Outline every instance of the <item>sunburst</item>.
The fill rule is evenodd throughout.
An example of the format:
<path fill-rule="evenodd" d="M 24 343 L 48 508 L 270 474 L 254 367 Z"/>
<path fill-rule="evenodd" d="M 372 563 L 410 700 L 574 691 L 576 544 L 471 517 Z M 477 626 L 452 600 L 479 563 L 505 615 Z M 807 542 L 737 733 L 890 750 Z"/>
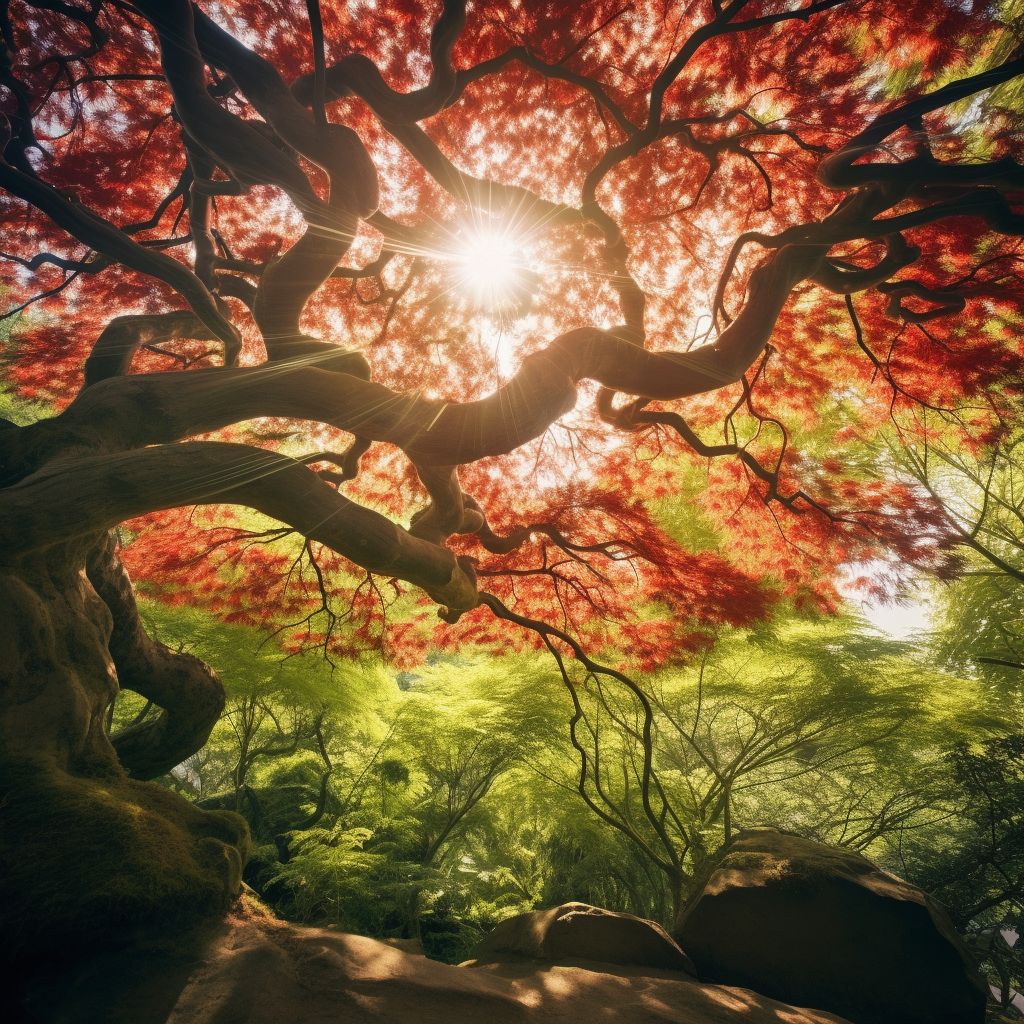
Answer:
<path fill-rule="evenodd" d="M 469 297 L 478 312 L 504 319 L 521 315 L 529 306 L 529 301 L 538 279 L 524 260 L 523 241 L 508 224 L 480 221 L 463 226 L 456 237 L 453 256 L 458 279 L 457 288 Z"/>

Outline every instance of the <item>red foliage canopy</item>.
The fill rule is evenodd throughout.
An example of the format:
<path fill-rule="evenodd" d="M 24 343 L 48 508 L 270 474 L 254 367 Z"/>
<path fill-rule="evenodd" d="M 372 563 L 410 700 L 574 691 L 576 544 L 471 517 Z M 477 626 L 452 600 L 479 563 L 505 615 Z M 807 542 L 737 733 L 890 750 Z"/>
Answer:
<path fill-rule="evenodd" d="M 964 444 L 985 444 L 999 431 L 1021 382 L 1020 239 L 1024 196 L 1014 79 L 1024 70 L 999 4 L 979 0 L 694 0 L 685 2 L 14 0 L 1 13 L 3 110 L 11 128 L 0 167 L 8 298 L 7 376 L 17 395 L 65 412 L 48 421 L 65 448 L 120 415 L 118 453 L 176 447 L 192 481 L 122 502 L 87 527 L 145 512 L 121 533 L 136 583 L 167 600 L 199 602 L 231 619 L 287 630 L 293 644 L 320 643 L 337 653 L 382 646 L 400 664 L 417 660 L 429 644 L 512 646 L 533 640 L 508 632 L 476 589 L 646 666 L 686 656 L 717 623 L 754 623 L 778 603 L 835 608 L 841 569 L 884 560 L 894 586 L 908 569 L 949 572 L 954 538 L 939 507 L 909 483 L 879 475 L 877 433 L 888 423 L 924 431 L 920 410 L 936 410 Z M 323 519 L 280 514 L 288 529 L 238 509 L 261 501 L 223 494 L 295 463 L 188 447 L 186 437 L 280 453 L 307 466 L 353 501 L 408 526 L 408 536 L 459 556 L 421 573 L 324 537 Z M 7 482 L 23 486 L 40 467 L 7 453 Z M 450 610 L 436 622 L 422 587 Z"/>

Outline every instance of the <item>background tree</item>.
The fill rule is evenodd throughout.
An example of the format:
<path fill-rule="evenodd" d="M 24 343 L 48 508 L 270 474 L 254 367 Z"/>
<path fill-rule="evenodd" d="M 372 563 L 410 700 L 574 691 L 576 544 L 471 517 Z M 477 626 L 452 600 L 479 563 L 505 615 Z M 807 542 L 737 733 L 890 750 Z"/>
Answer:
<path fill-rule="evenodd" d="M 511 802 L 539 743 L 538 684 L 518 664 L 441 666 L 420 675 L 407 692 L 394 692 L 389 708 L 376 711 L 391 722 L 384 741 L 358 773 L 363 778 L 372 773 L 378 779 L 359 799 L 331 800 L 320 827 L 291 833 L 285 866 L 266 866 L 256 884 L 268 883 L 265 891 L 290 916 L 376 935 L 421 940 L 432 955 L 461 960 L 483 931 L 507 912 L 532 907 L 539 883 L 527 861 L 510 855 L 524 824 L 519 816 L 495 805 Z M 539 832 L 537 804 L 520 794 L 519 803 Z M 504 782 L 518 768 L 518 780 Z M 492 791 L 504 789 L 495 801 Z"/>
<path fill-rule="evenodd" d="M 998 709 L 1002 722 L 955 741 L 948 735 L 941 739 L 942 760 L 934 766 L 936 788 L 945 812 L 937 823 L 898 837 L 887 858 L 891 867 L 932 893 L 945 904 L 1006 1010 L 1024 983 L 1020 940 L 1024 871 L 1021 825 L 1024 806 L 1022 781 L 1021 686 L 1024 651 L 1021 629 L 1024 536 L 1021 516 L 1024 503 L 1020 432 L 1016 415 L 1009 418 L 1005 429 L 983 445 L 959 447 L 944 418 L 930 413 L 927 431 L 911 445 L 890 444 L 893 463 L 916 478 L 940 503 L 962 542 L 962 568 L 957 580 L 925 591 L 932 610 L 928 630 L 921 637 L 930 656 L 940 668 L 977 678 L 990 708 Z"/>
<path fill-rule="evenodd" d="M 928 742 L 916 737 L 933 684 L 922 666 L 914 666 L 906 646 L 858 635 L 848 626 L 779 624 L 779 634 L 724 636 L 714 651 L 686 672 L 664 670 L 645 682 L 639 694 L 608 685 L 599 676 L 577 690 L 572 736 L 582 764 L 571 776 L 563 765 L 559 782 L 568 790 L 575 790 L 598 818 L 621 833 L 664 879 L 667 905 L 656 915 L 670 927 L 721 846 L 740 828 L 761 825 L 781 826 L 824 841 L 866 849 L 885 835 L 905 834 L 908 823 L 928 819 L 935 797 L 920 768 L 911 768 L 900 751 L 925 748 Z"/>
<path fill-rule="evenodd" d="M 996 4 L 837 0 L 535 5 L 446 0 L 430 17 L 404 3 L 379 4 L 374 15 L 311 5 L 238 3 L 229 14 L 183 0 L 97 0 L 86 7 L 26 0 L 1 11 L 4 133 L 1 172 L 13 308 L 23 314 L 8 348 L 12 423 L 0 432 L 0 587 L 8 626 L 1 639 L 0 934 L 20 948 L 160 916 L 165 922 L 218 909 L 236 888 L 247 841 L 237 817 L 200 812 L 151 780 L 197 751 L 219 719 L 224 693 L 209 666 L 147 637 L 121 556 L 152 595 L 285 631 L 288 643 L 346 655 L 379 645 L 400 662 L 418 661 L 428 645 L 546 646 L 638 695 L 628 676 L 590 660 L 583 647 L 644 668 L 693 656 L 721 624 L 750 625 L 779 603 L 835 609 L 839 566 L 887 556 L 898 570 L 948 571 L 956 537 L 933 500 L 906 480 L 868 478 L 862 451 L 895 409 L 953 408 L 964 439 L 992 438 L 1020 370 L 1015 267 L 1022 226 L 1015 84 L 1024 67 L 1010 17 Z M 161 710 L 111 738 L 104 724 L 117 688 L 134 690 Z M 120 553 L 107 531 L 130 521 Z"/>
<path fill-rule="evenodd" d="M 942 506 L 949 520 L 962 539 L 961 570 L 956 581 L 936 591 L 931 637 L 941 662 L 954 670 L 981 673 L 1006 699 L 1020 692 L 1020 672 L 1024 665 L 1024 639 L 1021 634 L 1024 585 L 1024 440 L 1015 415 L 1000 434 L 986 444 L 966 448 L 958 446 L 937 416 L 925 435 L 913 446 L 891 444 L 893 461 L 900 470 L 911 473 Z"/>
<path fill-rule="evenodd" d="M 468 825 L 467 817 L 487 795 L 496 782 L 519 761 L 530 757 L 532 744 L 532 720 L 538 716 L 519 702 L 520 714 L 513 716 L 511 707 L 488 700 L 482 709 L 474 704 L 466 689 L 448 694 L 433 692 L 424 708 L 422 698 L 409 708 L 396 737 L 396 741 L 416 751 L 415 770 L 418 775 L 415 800 L 411 811 L 421 828 L 416 856 L 426 867 L 435 862 L 445 845 Z"/>

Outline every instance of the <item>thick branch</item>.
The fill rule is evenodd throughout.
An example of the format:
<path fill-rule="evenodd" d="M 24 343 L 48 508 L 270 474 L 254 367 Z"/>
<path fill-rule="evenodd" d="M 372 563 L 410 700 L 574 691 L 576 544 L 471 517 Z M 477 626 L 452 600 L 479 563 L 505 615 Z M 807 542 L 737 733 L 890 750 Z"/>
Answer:
<path fill-rule="evenodd" d="M 824 261 L 822 267 L 810 278 L 816 283 L 835 293 L 847 295 L 879 285 L 895 273 L 916 261 L 921 253 L 920 247 L 908 245 L 899 233 L 886 237 L 887 250 L 885 255 L 874 267 L 864 268 L 829 260 Z"/>
<path fill-rule="evenodd" d="M 319 420 L 374 440 L 386 441 L 401 447 L 418 466 L 452 467 L 512 451 L 539 435 L 575 404 L 577 383 L 586 377 L 614 390 L 658 400 L 670 400 L 714 390 L 740 380 L 770 338 L 776 320 L 792 287 L 821 266 L 822 247 L 790 246 L 779 251 L 751 276 L 749 299 L 739 315 L 714 343 L 690 352 L 649 352 L 610 332 L 585 327 L 561 336 L 544 349 L 527 357 L 509 383 L 485 399 L 466 403 L 450 403 L 399 394 L 377 383 L 315 368 L 315 358 L 248 369 L 197 370 L 188 374 L 150 374 L 107 380 L 85 390 L 62 415 L 0 436 L 0 479 L 18 480 L 70 444 L 110 451 L 168 442 L 262 415 Z M 336 359 L 362 358 L 336 349 Z"/>
<path fill-rule="evenodd" d="M 354 215 L 366 217 L 378 207 L 378 185 L 376 172 L 357 134 L 351 129 L 341 125 L 318 126 L 308 110 L 296 100 L 276 68 L 223 29 L 196 6 L 192 5 L 197 46 L 206 60 L 226 71 L 252 105 L 283 142 L 325 170 L 331 178 L 331 196 L 333 205 Z M 344 203 L 338 193 L 345 193 Z"/>
<path fill-rule="evenodd" d="M 956 81 L 916 99 L 901 104 L 893 110 L 880 115 L 867 127 L 835 154 L 822 162 L 818 172 L 818 181 L 830 188 L 848 190 L 876 182 L 895 183 L 919 175 L 924 169 L 930 184 L 974 184 L 978 179 L 979 171 L 986 171 L 986 165 L 945 165 L 926 157 L 900 164 L 868 164 L 854 166 L 854 161 L 874 149 L 890 135 L 899 129 L 920 120 L 923 115 L 1024 74 L 1024 56 L 1016 51 L 1007 61 L 985 72 Z M 992 185 L 1001 173 L 1017 171 L 1015 188 L 1021 187 L 1019 169 L 1014 161 L 1007 159 L 988 166 L 989 179 L 984 183 Z M 970 181 L 959 180 L 974 173 Z"/>
<path fill-rule="evenodd" d="M 328 546 L 370 572 L 407 581 L 425 590 L 432 598 L 456 614 L 477 605 L 476 588 L 447 549 L 414 537 L 381 515 L 344 498 L 299 463 L 277 454 L 243 445 L 203 442 L 162 446 L 111 455 L 55 459 L 40 472 L 0 492 L 0 550 L 7 559 L 72 538 L 108 530 L 124 520 L 162 509 L 212 502 L 247 506 L 288 524 L 307 537 Z"/>
<path fill-rule="evenodd" d="M 358 135 L 345 125 L 319 124 L 294 97 L 276 68 L 221 28 L 198 8 L 193 7 L 197 45 L 206 59 L 225 70 L 282 141 L 325 170 L 330 178 L 329 210 L 334 223 L 326 229 L 319 213 L 304 236 L 281 257 L 271 262 L 262 275 L 253 310 L 271 360 L 324 351 L 323 343 L 303 335 L 298 324 L 307 299 L 328 279 L 349 248 L 357 228 L 357 217 L 366 217 L 376 210 L 379 197 L 376 171 Z"/>
<path fill-rule="evenodd" d="M 188 196 L 189 231 L 194 247 L 194 271 L 206 287 L 212 290 L 215 286 L 214 263 L 216 252 L 214 241 L 211 233 L 213 209 L 212 196 L 198 187 L 200 182 L 212 179 L 216 166 L 210 155 L 190 142 L 191 138 L 186 132 L 182 132 L 182 140 L 185 144 L 192 181 Z"/>
<path fill-rule="evenodd" d="M 878 291 L 890 296 L 886 311 L 888 315 L 912 323 L 923 323 L 933 319 L 962 311 L 966 305 L 966 296 L 954 290 L 937 290 L 927 287 L 916 279 L 878 284 Z M 911 296 L 937 304 L 936 308 L 925 311 L 915 311 L 903 306 L 902 299 L 907 296 Z"/>
<path fill-rule="evenodd" d="M 145 314 L 116 317 L 108 323 L 97 340 L 84 366 L 84 387 L 88 388 L 104 379 L 127 374 L 132 358 L 137 350 L 144 345 L 160 344 L 173 339 L 190 338 L 201 340 L 212 340 L 214 336 L 194 313 L 187 311 L 174 311 L 160 314 Z"/>
<path fill-rule="evenodd" d="M 572 207 L 551 202 L 520 186 L 504 185 L 485 179 L 478 178 L 460 171 L 424 131 L 415 124 L 397 125 L 385 125 L 391 133 L 444 189 L 465 205 L 492 214 L 505 212 L 514 213 L 517 225 L 521 225 L 528 230 L 559 224 L 577 224 L 583 221 L 582 213 Z"/>
<path fill-rule="evenodd" d="M 330 215 L 297 162 L 280 150 L 256 128 L 223 108 L 210 95 L 206 86 L 204 62 L 195 37 L 192 7 L 188 0 L 138 0 L 136 5 L 152 24 L 160 42 L 162 66 L 175 103 L 175 108 L 189 134 L 243 185 L 269 184 L 281 187 L 309 222 L 334 230 L 336 218 Z"/>

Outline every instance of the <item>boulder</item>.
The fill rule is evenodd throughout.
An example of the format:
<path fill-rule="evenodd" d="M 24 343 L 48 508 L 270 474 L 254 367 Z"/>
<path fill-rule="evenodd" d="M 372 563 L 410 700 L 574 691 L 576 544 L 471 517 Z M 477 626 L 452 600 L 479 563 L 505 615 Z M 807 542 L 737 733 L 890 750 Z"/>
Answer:
<path fill-rule="evenodd" d="M 393 1024 L 631 1024 L 844 1024 L 831 1014 L 795 1009 L 749 991 L 702 984 L 685 972 L 575 960 L 565 965 L 522 961 L 468 969 L 426 959 L 371 939 L 322 929 L 294 927 L 275 919 L 245 896 L 224 921 L 177 935 L 147 933 L 82 958 L 63 958 L 18 978 L 23 992 L 19 1008 L 1 1019 L 17 1024 Z"/>
<path fill-rule="evenodd" d="M 701 980 L 747 987 L 781 1001 L 828 1010 L 859 1024 L 981 1024 L 985 1016 L 986 992 L 943 907 L 914 886 L 877 868 L 860 854 L 768 829 L 741 831 L 727 849 L 701 893 L 683 909 L 673 935 L 695 963 Z"/>
<path fill-rule="evenodd" d="M 502 922 L 471 950 L 468 965 L 513 961 L 525 959 L 553 961 L 577 958 L 606 963 L 647 966 L 667 970 L 682 971 L 696 976 L 696 970 L 690 960 L 663 928 L 651 921 L 623 913 L 617 913 L 582 903 L 572 902 L 547 910 L 522 914 Z"/>

